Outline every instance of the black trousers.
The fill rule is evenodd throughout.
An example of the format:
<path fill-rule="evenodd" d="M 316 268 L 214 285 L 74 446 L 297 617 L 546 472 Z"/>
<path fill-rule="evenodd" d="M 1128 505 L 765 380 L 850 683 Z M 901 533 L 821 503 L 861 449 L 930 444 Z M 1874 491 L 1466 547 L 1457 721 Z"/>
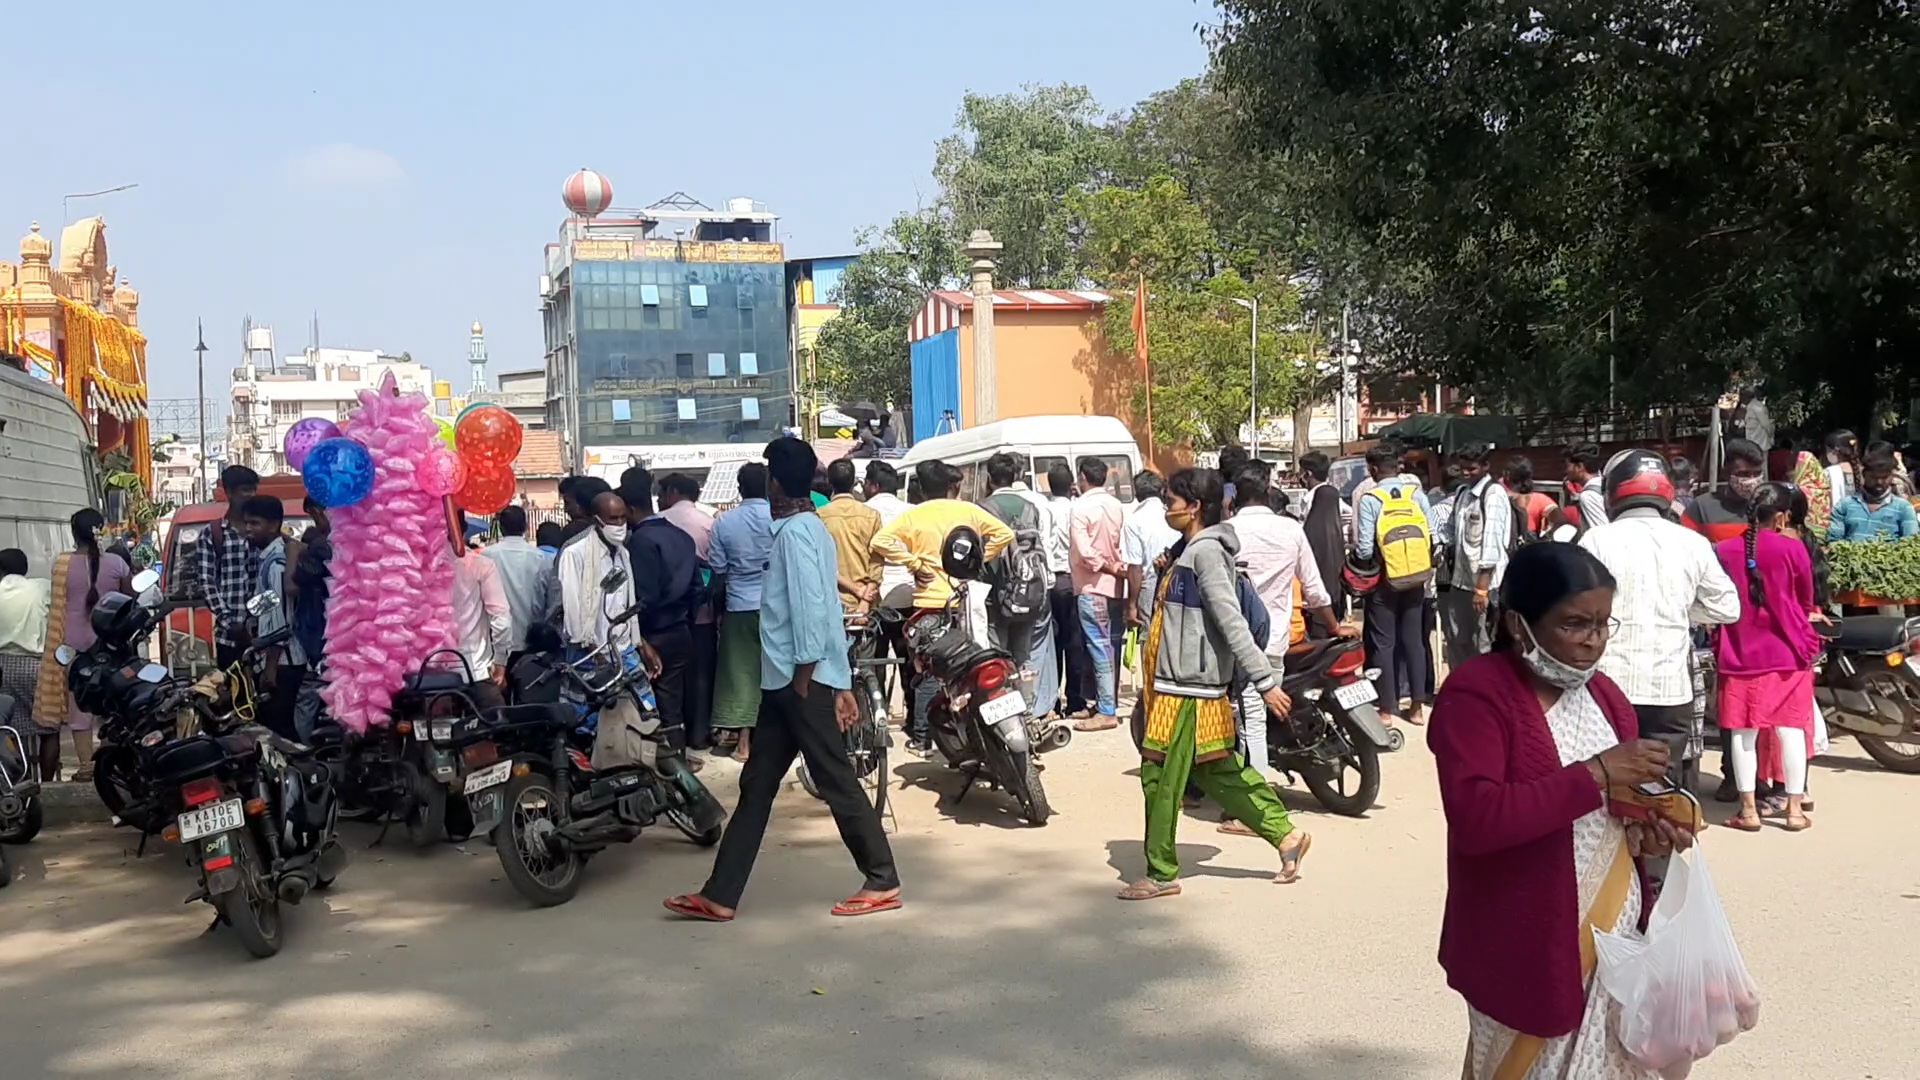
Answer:
<path fill-rule="evenodd" d="M 684 749 L 690 736 L 687 726 L 688 676 L 693 654 L 693 638 L 690 626 L 678 625 L 669 629 L 645 633 L 645 639 L 659 655 L 662 666 L 660 675 L 652 680 L 663 722 L 667 729 L 665 743 L 671 749 Z"/>
<path fill-rule="evenodd" d="M 1433 598 L 1423 598 L 1421 606 L 1421 644 L 1426 663 L 1424 682 L 1419 684 L 1424 690 L 1423 702 L 1432 703 L 1436 692 L 1437 660 L 1433 650 L 1433 635 L 1438 623 L 1437 601 Z M 1406 687 L 1415 685 L 1410 676 L 1410 671 L 1403 657 L 1398 659 L 1399 667 L 1399 686 Z"/>
<path fill-rule="evenodd" d="M 1380 710 L 1387 715 L 1398 716 L 1402 696 L 1417 704 L 1430 704 L 1432 695 L 1427 689 L 1427 650 L 1424 640 L 1424 597 L 1420 590 L 1398 591 L 1382 585 L 1367 596 L 1364 611 L 1365 635 L 1373 656 L 1372 662 L 1380 674 L 1376 682 Z"/>
<path fill-rule="evenodd" d="M 711 903 L 737 909 L 763 841 L 772 805 L 796 756 L 801 756 L 833 815 L 844 844 L 864 877 L 867 890 L 890 890 L 900 888 L 893 855 L 877 812 L 861 790 L 835 717 L 833 689 L 815 682 L 804 699 L 791 686 L 764 693 L 753 737 L 752 755 L 741 773 L 739 802 L 725 830 L 711 875 L 700 893 Z"/>
<path fill-rule="evenodd" d="M 717 623 L 694 623 L 690 629 L 690 654 L 686 678 L 686 743 L 693 749 L 706 749 L 712 746 L 712 706 L 717 664 Z"/>
<path fill-rule="evenodd" d="M 300 687 L 307 670 L 305 666 L 296 666 L 282 660 L 277 666 L 271 686 L 260 688 L 267 691 L 267 699 L 258 716 L 260 723 L 284 739 L 298 741 L 298 734 L 294 719 Z"/>
<path fill-rule="evenodd" d="M 1064 676 L 1061 682 L 1066 705 L 1063 715 L 1088 710 L 1096 698 L 1093 668 L 1086 646 L 1070 575 L 1058 574 L 1049 596 L 1055 627 L 1055 651 Z M 1035 710 L 1053 706 L 1049 703 L 1035 703 Z"/>

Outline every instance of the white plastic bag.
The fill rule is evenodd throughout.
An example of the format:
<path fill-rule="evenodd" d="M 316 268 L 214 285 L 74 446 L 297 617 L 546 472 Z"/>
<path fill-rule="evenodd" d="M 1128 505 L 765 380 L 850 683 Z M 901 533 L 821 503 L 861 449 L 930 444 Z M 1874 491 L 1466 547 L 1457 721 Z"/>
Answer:
<path fill-rule="evenodd" d="M 1616 1031 L 1628 1056 L 1669 1080 L 1683 1080 L 1694 1063 L 1758 1023 L 1759 992 L 1743 960 L 1698 846 L 1688 855 L 1675 855 L 1670 861 L 1664 887 L 1651 914 L 1645 936 L 1595 931 L 1598 978 L 1613 1000 Z"/>
<path fill-rule="evenodd" d="M 1676 856 L 1671 860 L 1664 890 L 1650 917 L 1646 936 L 1596 934 L 1600 979 L 1614 1001 L 1615 1029 L 1630 1057 L 1669 1080 L 1684 1080 L 1694 1063 L 1758 1023 L 1759 991 L 1744 963 L 1698 847 L 1690 857 Z"/>

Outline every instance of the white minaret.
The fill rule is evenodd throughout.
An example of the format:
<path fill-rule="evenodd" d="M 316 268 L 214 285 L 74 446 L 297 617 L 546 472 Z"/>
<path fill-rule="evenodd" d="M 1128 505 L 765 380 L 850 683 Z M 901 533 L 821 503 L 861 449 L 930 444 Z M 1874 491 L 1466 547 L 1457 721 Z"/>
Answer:
<path fill-rule="evenodd" d="M 482 400 L 489 394 L 485 370 L 487 361 L 487 355 L 482 324 L 477 321 L 472 324 L 470 340 L 469 359 L 472 370 L 472 382 L 467 398 L 470 403 Z"/>

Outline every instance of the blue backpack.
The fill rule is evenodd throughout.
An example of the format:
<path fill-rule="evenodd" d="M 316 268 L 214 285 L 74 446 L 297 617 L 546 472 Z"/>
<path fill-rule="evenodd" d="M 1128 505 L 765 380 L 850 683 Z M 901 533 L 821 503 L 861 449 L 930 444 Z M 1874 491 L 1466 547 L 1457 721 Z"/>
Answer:
<path fill-rule="evenodd" d="M 1236 580 L 1237 594 L 1241 613 L 1246 620 L 1255 643 L 1265 652 L 1271 637 L 1271 619 L 1267 610 L 1242 565 L 1236 565 Z"/>

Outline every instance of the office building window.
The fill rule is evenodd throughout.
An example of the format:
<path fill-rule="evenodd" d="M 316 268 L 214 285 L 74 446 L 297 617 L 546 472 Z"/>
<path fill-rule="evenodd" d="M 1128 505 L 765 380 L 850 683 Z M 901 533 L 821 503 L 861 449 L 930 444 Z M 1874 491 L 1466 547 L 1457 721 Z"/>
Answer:
<path fill-rule="evenodd" d="M 726 357 L 724 353 L 714 352 L 707 355 L 708 375 L 715 378 L 721 378 L 727 375 Z"/>
<path fill-rule="evenodd" d="M 740 375 L 759 375 L 759 370 L 757 360 L 757 353 L 751 352 L 742 352 L 739 356 Z"/>
<path fill-rule="evenodd" d="M 612 407 L 611 413 L 613 421 L 626 422 L 632 420 L 630 399 L 614 399 L 611 403 Z"/>
<path fill-rule="evenodd" d="M 695 364 L 694 353 L 678 353 L 675 357 L 675 376 L 684 379 L 695 377 Z"/>
<path fill-rule="evenodd" d="M 643 284 L 639 286 L 641 302 L 644 306 L 656 307 L 661 303 L 660 290 L 658 284 Z"/>
<path fill-rule="evenodd" d="M 695 398 L 677 398 L 677 418 L 681 421 L 693 421 L 697 419 L 697 410 Z"/>
<path fill-rule="evenodd" d="M 741 413 L 742 420 L 758 420 L 760 417 L 759 398 L 747 397 L 740 400 Z"/>
<path fill-rule="evenodd" d="M 705 308 L 709 304 L 706 285 L 696 284 L 688 285 L 689 301 L 690 305 L 695 308 Z"/>

